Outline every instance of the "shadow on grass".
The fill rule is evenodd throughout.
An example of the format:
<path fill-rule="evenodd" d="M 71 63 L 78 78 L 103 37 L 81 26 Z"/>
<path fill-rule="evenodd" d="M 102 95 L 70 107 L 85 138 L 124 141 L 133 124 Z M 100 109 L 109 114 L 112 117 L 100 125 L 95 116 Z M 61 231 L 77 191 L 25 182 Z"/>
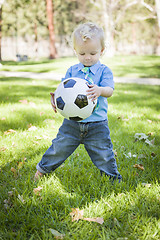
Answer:
<path fill-rule="evenodd" d="M 143 236 L 142 226 L 145 229 L 146 222 L 149 224 L 159 219 L 158 201 L 156 193 L 152 193 L 152 188 L 144 188 L 144 191 L 138 188 L 138 183 L 156 182 L 159 178 L 159 173 L 158 150 L 151 147 L 149 151 L 147 146 L 142 143 L 134 142 L 133 134 L 134 130 L 130 131 L 124 124 L 113 115 L 110 118 L 109 124 L 113 123 L 110 129 L 115 132 L 120 129 L 120 133 L 115 136 L 115 144 L 118 154 L 117 161 L 119 170 L 123 177 L 124 182 L 121 184 L 113 184 L 105 177 L 101 177 L 99 171 L 93 164 L 84 150 L 84 147 L 80 145 L 78 149 L 68 158 L 64 164 L 38 183 L 33 183 L 33 178 L 37 162 L 41 159 L 42 155 L 48 147 L 48 143 L 40 146 L 31 145 L 29 146 L 23 146 L 26 140 L 22 140 L 22 144 L 17 151 L 10 149 L 6 152 L 0 151 L 1 156 L 6 159 L 5 163 L 1 168 L 0 173 L 2 181 L 0 184 L 1 192 L 0 196 L 1 202 L 1 217 L 2 239 L 40 239 L 50 239 L 54 237 L 48 231 L 49 228 L 55 229 L 66 234 L 65 239 L 117 239 L 117 237 L 127 237 L 131 235 L 131 239 L 135 240 Z M 154 100 L 158 99 L 159 91 L 156 87 L 129 85 L 120 85 L 118 96 L 114 96 L 110 102 L 114 105 L 119 104 L 120 101 L 128 107 L 135 101 L 142 110 L 144 102 L 148 109 L 157 109 L 157 102 L 150 102 L 150 99 Z M 2 103 L 17 103 L 20 97 L 38 100 L 46 101 L 50 88 L 40 86 L 19 86 L 17 81 L 16 85 L 12 87 L 12 91 L 10 92 L 3 88 L 6 91 L 1 98 Z M 8 123 L 2 122 L 1 129 L 10 128 L 15 125 L 20 129 L 25 130 L 27 122 L 40 126 L 48 114 L 41 117 L 33 108 L 34 117 L 32 115 L 32 109 L 27 111 L 24 104 L 24 109 L 18 109 L 16 114 L 20 115 L 21 123 L 13 119 Z M 69 214 L 72 208 L 77 208 L 86 210 L 87 217 L 99 217 L 103 216 L 105 221 L 103 225 L 99 225 L 95 223 L 91 223 L 81 220 L 78 222 L 72 222 Z M 124 154 L 128 151 L 142 151 L 140 153 L 146 154 L 146 158 L 140 160 L 137 158 L 126 158 Z M 138 172 L 132 166 L 140 161 L 145 167 L 145 171 L 136 173 Z M 35 195 L 32 190 L 38 186 L 42 186 L 42 190 L 39 194 Z M 4 200 L 10 199 L 9 205 L 8 209 L 4 207 Z M 19 162 L 24 161 L 25 156 L 28 159 L 20 169 Z M 9 198 L 8 192 L 15 191 L 14 196 Z M 17 177 L 11 170 L 11 166 L 18 172 Z M 151 156 L 151 151 L 155 151 L 156 156 Z M 153 225 L 150 225 L 153 236 Z M 6 95 L 10 98 L 3 100 Z M 124 94 L 127 88 L 128 93 Z M 141 147 L 137 147 L 139 143 Z M 133 229 L 141 229 L 134 231 Z"/>
<path fill-rule="evenodd" d="M 38 100 L 36 99 L 45 100 L 48 98 L 50 99 L 50 93 L 51 91 L 54 92 L 56 88 L 55 86 L 58 86 L 59 82 L 55 81 L 43 80 L 44 83 L 45 81 L 47 86 L 45 86 L 43 82 L 43 84 L 41 84 L 41 79 L 40 81 L 31 79 L 19 78 L 20 79 L 15 78 L 11 78 L 7 77 L 9 78 L 1 78 L 0 81 L 6 83 L 1 85 L 0 94 L 0 102 L 7 103 L 7 104 L 10 103 L 12 104 L 17 102 L 17 104 L 19 100 L 24 98 L 26 99 L 31 98 L 35 98 L 36 102 Z"/>
<path fill-rule="evenodd" d="M 127 66 L 122 65 L 118 65 L 118 69 L 117 70 L 115 66 L 113 69 L 115 74 L 115 76 L 123 77 L 127 75 L 125 74 L 129 75 L 133 75 L 133 73 L 137 73 L 140 78 L 160 78 L 160 64 L 153 64 L 155 65 L 145 66 L 136 66 L 136 65 L 130 68 Z"/>
<path fill-rule="evenodd" d="M 53 60 L 55 59 L 52 60 L 48 59 L 42 59 L 44 60 L 34 61 L 35 60 L 31 61 L 32 60 L 19 62 L 13 61 L 1 61 L 1 63 L 4 67 L 6 65 L 13 66 L 20 66 L 33 65 L 37 65 L 47 63 L 56 62 L 57 60 L 58 59 Z"/>
<path fill-rule="evenodd" d="M 135 106 L 139 108 L 149 108 L 153 109 L 157 111 L 159 110 L 159 100 L 158 96 L 160 95 L 160 86 L 154 86 L 134 84 L 116 84 L 115 90 L 115 94 L 117 92 L 119 93 L 114 95 L 113 96 L 109 101 L 116 104 L 121 103 L 126 104 L 129 106 L 131 105 L 131 109 Z M 121 90 L 118 92 L 119 85 Z M 130 109 L 130 108 L 128 108 L 128 112 Z"/>
<path fill-rule="evenodd" d="M 58 61 L 62 61 L 66 59 L 66 58 L 68 59 L 69 57 L 64 57 L 66 56 L 56 59 L 42 59 L 37 61 L 33 60 L 32 62 L 32 60 L 19 62 L 13 61 L 1 61 L 1 64 L 5 66 L 5 65 L 14 66 L 23 66 L 32 65 L 36 65 L 48 63 L 51 64 L 49 63 L 54 63 L 54 62 L 56 63 Z"/>
<path fill-rule="evenodd" d="M 125 237 L 131 234 L 133 240 L 142 235 L 141 231 L 133 231 L 133 227 L 139 227 L 144 226 L 159 219 L 158 202 L 157 196 L 146 188 L 145 190 L 139 189 L 137 183 L 133 177 L 121 184 L 111 184 L 106 177 L 101 178 L 98 170 L 85 155 L 82 148 L 78 148 L 74 154 L 67 160 L 65 165 L 46 177 L 38 185 L 43 187 L 37 195 L 33 193 L 33 188 L 38 186 L 32 183 L 33 173 L 33 166 L 20 169 L 20 176 L 16 179 L 10 175 L 7 178 L 6 172 L 10 171 L 9 166 L 2 169 L 4 185 L 1 197 L 2 201 L 8 197 L 6 190 L 10 192 L 12 188 L 16 189 L 15 197 L 10 200 L 12 205 L 7 211 L 2 207 L 2 212 L 1 225 L 3 229 L 4 236 L 13 235 L 17 236 L 19 234 L 23 239 L 27 239 L 33 235 L 37 235 L 43 239 L 43 233 L 42 228 L 44 227 L 47 232 L 48 227 L 54 229 L 66 234 L 65 239 L 97 239 L 103 231 L 106 238 L 109 232 L 109 239 L 114 239 L 117 237 Z M 84 209 L 84 213 L 86 217 L 103 217 L 105 221 L 102 226 L 95 223 L 91 223 L 81 220 L 77 222 L 72 222 L 69 213 L 73 210 L 70 208 Z M 78 158 L 78 153 L 83 156 L 86 160 Z M 48 235 L 51 237 L 46 231 L 45 239 L 49 239 Z M 151 230 L 153 236 L 153 226 L 149 225 Z"/>

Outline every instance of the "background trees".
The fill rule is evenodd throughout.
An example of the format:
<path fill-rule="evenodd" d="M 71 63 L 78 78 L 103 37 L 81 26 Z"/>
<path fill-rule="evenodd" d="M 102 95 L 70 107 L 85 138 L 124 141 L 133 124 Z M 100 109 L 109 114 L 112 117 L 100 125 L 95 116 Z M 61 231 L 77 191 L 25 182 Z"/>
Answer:
<path fill-rule="evenodd" d="M 95 21 L 104 27 L 107 40 L 107 46 L 109 46 L 111 55 L 117 52 L 130 53 L 158 53 L 160 43 L 160 14 L 158 8 L 159 0 L 88 0 L 84 1 L 78 0 L 65 0 L 17 0 L 13 1 L 5 0 L 0 0 L 0 39 L 9 38 L 13 40 L 16 54 L 25 49 L 23 46 L 22 41 L 26 43 L 32 41 L 31 47 L 35 57 L 39 57 L 40 46 L 45 39 L 51 45 L 46 45 L 43 49 L 44 53 L 48 51 L 48 55 L 51 59 L 56 57 L 56 45 L 58 53 L 62 45 L 66 48 L 70 43 L 70 35 L 76 25 L 84 21 Z M 6 45 L 6 40 L 2 47 L 2 53 Z M 27 54 L 29 55 L 30 50 L 27 50 Z M 5 58 L 4 54 L 1 55 Z"/>

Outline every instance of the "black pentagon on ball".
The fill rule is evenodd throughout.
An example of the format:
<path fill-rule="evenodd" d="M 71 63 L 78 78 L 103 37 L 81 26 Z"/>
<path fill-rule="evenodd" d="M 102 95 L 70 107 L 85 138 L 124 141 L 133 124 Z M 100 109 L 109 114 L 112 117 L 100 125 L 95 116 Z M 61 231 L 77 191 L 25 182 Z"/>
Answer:
<path fill-rule="evenodd" d="M 83 118 L 78 117 L 80 116 L 77 116 L 73 117 L 69 117 L 70 120 L 79 121 L 83 120 Z"/>
<path fill-rule="evenodd" d="M 88 105 L 88 101 L 87 96 L 82 94 L 78 94 L 74 103 L 81 109 L 87 106 Z"/>
<path fill-rule="evenodd" d="M 65 89 L 66 88 L 73 88 L 73 87 L 76 83 L 77 82 L 73 79 L 70 79 L 68 80 L 63 83 Z"/>
<path fill-rule="evenodd" d="M 65 105 L 65 103 L 62 98 L 63 97 L 59 97 L 56 99 L 57 107 L 61 110 L 63 110 Z"/>

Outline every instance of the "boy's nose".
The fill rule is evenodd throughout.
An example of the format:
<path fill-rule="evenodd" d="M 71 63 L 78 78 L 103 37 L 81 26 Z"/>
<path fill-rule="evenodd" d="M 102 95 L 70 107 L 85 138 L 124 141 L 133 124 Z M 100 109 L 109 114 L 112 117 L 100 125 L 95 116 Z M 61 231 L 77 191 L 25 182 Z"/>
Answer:
<path fill-rule="evenodd" d="M 90 55 L 86 55 L 85 59 L 88 60 L 86 59 L 90 59 Z"/>

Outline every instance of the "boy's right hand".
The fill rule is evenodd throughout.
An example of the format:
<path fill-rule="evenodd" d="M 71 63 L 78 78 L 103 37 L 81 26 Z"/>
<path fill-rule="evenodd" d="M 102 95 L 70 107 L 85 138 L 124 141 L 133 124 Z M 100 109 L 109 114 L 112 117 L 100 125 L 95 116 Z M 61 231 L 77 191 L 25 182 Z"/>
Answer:
<path fill-rule="evenodd" d="M 51 96 L 51 104 L 53 109 L 56 114 L 57 112 L 56 107 L 54 99 L 54 93 L 51 92 L 50 94 Z"/>

